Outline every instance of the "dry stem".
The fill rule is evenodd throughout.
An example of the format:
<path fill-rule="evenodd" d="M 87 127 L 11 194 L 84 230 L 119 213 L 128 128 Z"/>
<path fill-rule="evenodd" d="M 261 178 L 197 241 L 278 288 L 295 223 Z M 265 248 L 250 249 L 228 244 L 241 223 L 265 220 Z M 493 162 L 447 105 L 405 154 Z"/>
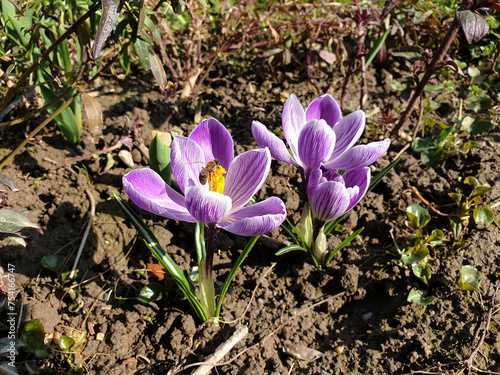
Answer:
<path fill-rule="evenodd" d="M 94 197 L 92 193 L 88 187 L 85 190 L 89 198 L 90 204 L 90 215 L 88 223 L 85 231 L 79 248 L 75 259 L 73 267 L 69 276 L 69 279 L 73 279 L 81 254 L 86 242 L 88 235 L 93 223 L 95 215 L 95 206 L 96 206 Z"/>

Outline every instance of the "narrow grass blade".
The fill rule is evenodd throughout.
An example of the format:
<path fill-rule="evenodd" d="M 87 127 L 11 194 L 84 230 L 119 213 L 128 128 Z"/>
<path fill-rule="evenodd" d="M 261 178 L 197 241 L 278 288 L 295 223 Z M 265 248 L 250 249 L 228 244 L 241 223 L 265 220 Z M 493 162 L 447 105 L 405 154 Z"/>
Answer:
<path fill-rule="evenodd" d="M 369 52 L 365 62 L 365 68 L 367 68 L 371 63 L 376 56 L 378 52 L 379 52 L 390 32 L 390 29 L 387 29 L 382 36 L 372 48 Z"/>
<path fill-rule="evenodd" d="M 207 315 L 200 303 L 191 289 L 189 282 L 181 270 L 173 260 L 164 250 L 159 244 L 157 239 L 148 227 L 144 223 L 138 215 L 117 195 L 113 191 L 113 196 L 120 206 L 122 210 L 138 231 L 143 238 L 145 243 L 152 253 L 170 274 L 181 291 L 186 297 L 198 316 L 203 322 L 208 319 Z"/>
<path fill-rule="evenodd" d="M 58 127 L 63 134 L 72 144 L 76 144 L 79 140 L 79 129 L 78 125 L 79 121 L 76 116 L 71 107 L 66 107 L 54 118 L 55 122 Z M 39 87 L 45 104 L 51 103 L 53 101 L 57 99 L 57 95 L 53 93 L 49 86 L 43 85 Z M 47 109 L 48 114 L 51 115 L 56 112 L 57 109 L 61 107 L 61 102 L 66 98 L 60 97 L 61 101 Z"/>
<path fill-rule="evenodd" d="M 291 245 L 281 249 L 275 253 L 276 256 L 280 256 L 287 253 L 294 251 L 302 251 L 307 253 L 307 249 L 299 245 Z"/>
<path fill-rule="evenodd" d="M 328 236 L 343 219 L 347 214 L 345 214 L 327 223 L 323 228 L 325 236 Z"/>
<path fill-rule="evenodd" d="M 369 188 L 368 187 L 367 193 L 372 191 L 379 182 L 397 165 L 401 159 L 401 156 L 400 156 L 390 164 L 386 167 L 381 170 L 376 176 L 372 178 Z"/>
<path fill-rule="evenodd" d="M 244 249 L 233 266 L 223 286 L 222 290 L 218 299 L 215 313 L 215 317 L 219 317 L 222 304 L 223 300 L 233 278 L 237 271 L 240 267 L 242 263 L 256 243 L 260 236 L 253 236 L 249 241 Z"/>
<path fill-rule="evenodd" d="M 291 227 L 287 226 L 284 222 L 281 226 L 281 227 L 294 242 L 298 245 L 300 245 L 300 243 L 297 237 L 291 228 L 295 228 L 294 229 L 297 233 L 297 229 L 292 225 L 288 219 L 286 219 L 287 222 L 290 226 Z"/>
<path fill-rule="evenodd" d="M 288 224 L 293 231 L 293 232 L 291 232 L 289 228 L 288 230 L 292 237 L 299 246 L 301 242 L 308 252 L 310 252 L 310 247 L 305 240 L 305 239 L 300 232 L 287 218 L 286 220 Z M 286 227 L 282 225 L 282 229 L 284 227 Z M 293 233 L 294 232 L 295 232 L 295 236 Z M 298 236 L 298 240 L 297 238 Z M 300 239 L 300 243 L 299 241 Z"/>
<path fill-rule="evenodd" d="M 355 239 L 364 229 L 364 227 L 362 227 L 350 235 L 330 254 L 325 263 L 326 267 L 331 261 L 336 254 L 342 249 Z"/>

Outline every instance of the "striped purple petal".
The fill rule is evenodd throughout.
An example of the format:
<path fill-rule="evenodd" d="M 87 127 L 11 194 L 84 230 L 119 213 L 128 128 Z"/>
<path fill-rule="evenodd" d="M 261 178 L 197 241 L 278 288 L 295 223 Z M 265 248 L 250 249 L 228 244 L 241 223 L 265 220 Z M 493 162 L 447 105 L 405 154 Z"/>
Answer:
<path fill-rule="evenodd" d="M 282 162 L 299 166 L 291 156 L 283 141 L 279 139 L 276 135 L 269 131 L 267 129 L 263 124 L 257 121 L 252 121 L 252 134 L 257 144 L 262 148 L 268 147 L 270 151 L 272 157 L 277 160 Z"/>
<path fill-rule="evenodd" d="M 282 115 L 282 124 L 283 132 L 288 144 L 292 151 L 292 153 L 296 160 L 298 156 L 298 139 L 302 128 L 306 122 L 306 116 L 303 108 L 296 96 L 292 94 L 287 100 L 284 105 Z"/>
<path fill-rule="evenodd" d="M 344 184 L 340 182 L 330 181 L 320 183 L 312 189 L 308 191 L 309 204 L 314 218 L 323 222 L 328 222 L 344 214 L 349 206 L 350 202 L 350 196 Z"/>
<path fill-rule="evenodd" d="M 214 118 L 210 118 L 199 123 L 197 127 L 194 129 L 189 138 L 195 141 L 201 148 L 204 155 L 203 162 L 207 162 L 215 159 L 219 160 L 222 166 L 227 170 L 234 157 L 234 146 L 232 138 L 229 132 L 219 121 Z"/>
<path fill-rule="evenodd" d="M 199 222 L 207 224 L 212 223 L 216 223 L 223 218 L 230 212 L 232 204 L 231 202 L 231 198 L 220 193 L 209 191 L 201 186 L 193 186 L 186 189 L 186 199 L 185 201 L 186 207 L 190 214 Z"/>
<path fill-rule="evenodd" d="M 307 122 L 299 135 L 298 150 L 302 166 L 305 171 L 306 177 L 312 169 L 318 168 L 325 160 L 328 160 L 335 146 L 335 133 L 324 120 L 312 120 Z"/>
<path fill-rule="evenodd" d="M 326 181 L 332 181 L 344 183 L 344 180 L 342 176 L 336 171 L 332 169 L 332 170 L 323 171 L 322 176 L 325 180 Z"/>
<path fill-rule="evenodd" d="M 385 154 L 390 145 L 390 139 L 386 139 L 378 142 L 374 142 L 364 145 L 355 146 L 345 152 L 338 158 L 323 165 L 326 169 L 347 170 L 351 170 L 363 168 L 369 166 Z"/>
<path fill-rule="evenodd" d="M 261 188 L 269 173 L 271 161 L 271 156 L 269 150 L 266 148 L 262 149 L 248 151 L 236 157 L 227 172 L 225 183 L 224 194 L 232 198 L 233 212 L 246 205 L 255 193 Z"/>
<path fill-rule="evenodd" d="M 199 173 L 205 164 L 204 154 L 200 146 L 194 141 L 188 138 L 181 136 L 176 136 L 172 144 L 171 153 L 171 162 L 172 174 L 179 187 L 184 194 L 186 193 L 186 189 L 190 186 L 200 185 L 199 180 Z"/>
<path fill-rule="evenodd" d="M 329 94 L 325 94 L 316 99 L 311 102 L 306 111 L 306 122 L 315 119 L 321 119 L 325 120 L 328 125 L 333 128 L 334 128 L 338 121 L 339 122 L 342 117 L 340 108 L 338 104 Z"/>
<path fill-rule="evenodd" d="M 369 167 L 359 169 L 346 172 L 342 177 L 343 177 L 345 185 L 350 196 L 350 202 L 349 206 L 347 210 L 349 210 L 359 202 L 363 197 L 366 193 L 369 187 L 371 179 L 371 173 Z"/>
<path fill-rule="evenodd" d="M 135 203 L 140 208 L 157 215 L 171 219 L 192 222 L 198 221 L 188 211 L 185 206 L 185 201 L 183 196 L 175 191 L 163 181 L 163 179 L 154 171 L 150 169 L 138 169 L 130 172 L 124 176 L 122 180 L 124 188 L 131 201 Z"/>
<path fill-rule="evenodd" d="M 359 110 L 352 113 L 341 119 L 333 128 L 336 135 L 336 146 L 329 160 L 333 160 L 337 158 L 343 153 L 354 146 L 361 136 L 365 128 L 366 119 L 363 111 Z"/>
<path fill-rule="evenodd" d="M 274 230 L 282 224 L 286 217 L 286 209 L 284 204 L 279 198 L 271 197 L 264 201 L 243 208 L 229 215 L 224 221 L 219 223 L 218 226 L 234 234 L 244 236 L 253 236 L 265 234 Z"/>

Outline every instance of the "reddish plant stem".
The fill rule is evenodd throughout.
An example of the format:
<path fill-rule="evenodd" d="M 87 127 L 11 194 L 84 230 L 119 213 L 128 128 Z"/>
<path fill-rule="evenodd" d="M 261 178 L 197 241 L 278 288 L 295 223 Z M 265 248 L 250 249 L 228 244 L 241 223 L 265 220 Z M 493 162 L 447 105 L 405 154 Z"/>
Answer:
<path fill-rule="evenodd" d="M 361 80 L 360 99 L 360 109 L 363 110 L 363 101 L 365 93 L 366 78 L 365 73 L 365 55 L 361 56 Z"/>
<path fill-rule="evenodd" d="M 211 276 L 213 267 L 213 260 L 214 254 L 216 250 L 216 242 L 220 229 L 215 226 L 215 224 L 207 224 L 206 227 L 207 236 L 206 241 L 206 274 Z"/>
<path fill-rule="evenodd" d="M 74 87 L 72 84 L 69 88 L 68 88 L 61 94 L 55 99 L 49 103 L 27 114 L 27 115 L 22 118 L 13 120 L 6 122 L 0 122 L 0 129 L 3 128 L 8 127 L 22 123 L 35 116 L 35 115 L 44 111 L 48 108 L 52 107 L 54 105 L 67 95 Z"/>
<path fill-rule="evenodd" d="M 111 152 L 112 151 L 120 148 L 124 145 L 123 138 L 123 136 L 117 143 L 111 146 L 107 146 L 105 147 L 101 150 L 76 157 L 68 159 L 50 168 L 53 169 L 57 169 L 61 167 L 66 165 L 75 163 L 84 160 L 89 159 L 95 155 L 98 155 Z"/>
<path fill-rule="evenodd" d="M 391 136 L 397 136 L 404 125 L 409 116 L 412 114 L 417 101 L 421 96 L 426 85 L 432 76 L 437 70 L 437 65 L 445 59 L 446 54 L 457 34 L 460 28 L 460 23 L 457 18 L 455 18 L 449 28 L 442 42 L 426 70 L 423 77 L 418 84 L 408 104 L 406 109 L 402 114 L 397 124 L 391 132 Z"/>
<path fill-rule="evenodd" d="M 349 64 L 345 75 L 341 93 L 340 103 L 341 111 L 344 112 L 345 112 L 344 98 L 345 96 L 347 86 L 349 79 L 352 74 L 352 70 L 353 70 L 352 64 Z"/>
<path fill-rule="evenodd" d="M 311 41 L 311 47 L 309 47 L 308 52 L 306 58 L 306 69 L 308 78 L 310 82 L 314 87 L 319 95 L 321 94 L 320 90 L 315 80 L 312 75 L 311 67 L 311 63 L 312 43 Z"/>

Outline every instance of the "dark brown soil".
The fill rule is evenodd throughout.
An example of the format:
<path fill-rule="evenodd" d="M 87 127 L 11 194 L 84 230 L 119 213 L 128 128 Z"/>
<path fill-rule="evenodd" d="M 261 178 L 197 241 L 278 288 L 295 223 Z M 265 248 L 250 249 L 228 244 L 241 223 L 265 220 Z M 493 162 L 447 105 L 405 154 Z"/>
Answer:
<path fill-rule="evenodd" d="M 40 225 L 45 234 L 35 236 L 35 245 L 24 248 L 7 243 L 0 253 L 1 264 L 15 264 L 18 308 L 23 307 L 22 322 L 37 318 L 43 323 L 46 334 L 83 335 L 85 339 L 76 351 L 76 360 L 90 374 L 166 374 L 203 360 L 233 333 L 237 325 L 247 325 L 250 333 L 224 360 L 249 349 L 233 361 L 217 368 L 219 374 L 322 374 L 455 373 L 476 348 L 486 319 L 500 265 L 500 247 L 497 224 L 481 229 L 471 224 L 463 235 L 468 244 L 455 253 L 434 253 L 429 263 L 433 273 L 429 290 L 440 298 L 424 308 L 406 301 L 410 290 L 427 288 L 393 255 L 394 240 L 402 245 L 407 235 L 404 211 L 408 205 L 421 202 L 410 189 L 411 185 L 444 213 L 454 209 L 448 193 L 465 186 L 460 181 L 470 174 L 495 188 L 486 197 L 486 202 L 494 201 L 500 195 L 499 133 L 473 137 L 482 145 L 479 149 L 446 159 L 435 168 L 424 167 L 418 155 L 408 150 L 394 170 L 371 192 L 343 223 L 345 231 L 329 238 L 331 248 L 358 227 L 366 227 L 358 239 L 339 253 L 328 268 L 319 271 L 300 253 L 291 253 L 279 258 L 274 255 L 276 250 L 258 242 L 235 278 L 224 304 L 219 328 L 201 326 L 187 302 L 172 290 L 155 303 L 143 304 L 137 300 L 140 290 L 149 283 L 145 270 L 154 259 L 112 197 L 113 190 L 125 198 L 120 179 L 129 170 L 113 151 L 115 166 L 105 171 L 106 155 L 53 170 L 54 166 L 69 158 L 102 149 L 102 142 L 95 145 L 84 128 L 80 144 L 71 147 L 53 126 L 32 142 L 2 171 L 15 181 L 21 192 L 7 195 L 15 210 L 29 210 L 29 218 Z M 187 136 L 194 127 L 197 103 L 201 100 L 201 117 L 215 117 L 228 127 L 234 139 L 237 154 L 256 147 L 251 135 L 251 122 L 255 119 L 280 130 L 283 99 L 294 92 L 305 106 L 316 96 L 301 67 L 274 75 L 266 63 L 247 70 L 216 66 L 191 104 L 158 93 L 151 76 L 109 82 L 95 91 L 104 107 L 104 138 L 109 145 L 117 142 L 127 121 L 140 121 L 139 140 L 149 146 L 151 130 L 170 131 L 176 126 Z M 193 225 L 161 219 L 145 212 L 140 212 L 164 247 L 185 272 L 194 266 Z M 58 254 L 67 257 L 66 271 L 71 270 L 90 212 L 88 189 L 96 201 L 96 217 L 79 263 L 77 281 L 81 296 L 75 310 L 68 292 L 71 285 L 59 283 L 55 274 L 40 265 L 43 255 Z M 259 197 L 276 194 L 286 202 L 290 219 L 297 222 L 300 208 L 299 194 L 300 180 L 296 169 L 273 161 L 272 171 Z M 368 76 L 368 97 L 364 108 L 370 119 L 377 119 L 385 106 L 403 107 L 398 95 L 379 78 L 387 75 L 372 71 Z M 495 310 L 487 333 L 473 366 L 488 371 L 500 371 L 500 316 Z M 219 238 L 220 254 L 215 261 L 217 279 L 223 281 L 247 240 L 222 232 Z M 27 366 L 51 373 L 67 373 L 69 366 L 60 354 L 47 362 L 23 353 L 19 358 L 19 373 L 28 373 Z M 477 268 L 483 276 L 481 293 L 460 291 L 457 286 L 460 268 L 467 263 Z M 323 352 L 317 360 L 306 362 L 288 354 L 292 343 Z M 6 156 L 22 139 L 24 130 L 9 130 L 3 133 L 1 155 Z M 405 143 L 394 139 L 389 153 L 374 166 L 379 170 L 394 159 Z M 433 215 L 427 231 L 437 228 L 446 230 L 447 245 L 451 244 L 447 218 Z M 380 132 L 375 122 L 370 122 L 363 142 L 376 140 Z M 359 83 L 355 82 L 346 106 L 356 110 Z M 149 165 L 138 149 L 133 150 L 135 169 Z M 341 88 L 340 80 L 333 83 L 330 93 L 338 99 Z M 87 167 L 89 181 L 79 175 L 74 166 Z M 269 235 L 279 242 L 287 239 L 279 230 Z M 190 374 L 196 366 L 180 372 Z M 332 80 L 325 75 L 316 79 Z"/>

